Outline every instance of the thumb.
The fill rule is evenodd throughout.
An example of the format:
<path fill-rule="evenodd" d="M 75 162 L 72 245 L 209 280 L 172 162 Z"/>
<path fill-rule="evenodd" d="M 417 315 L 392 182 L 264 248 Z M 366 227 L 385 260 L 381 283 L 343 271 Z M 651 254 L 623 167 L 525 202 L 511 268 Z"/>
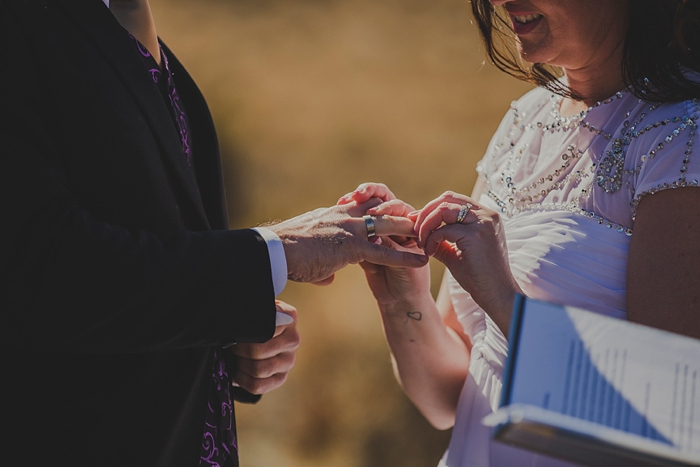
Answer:
<path fill-rule="evenodd" d="M 418 268 L 424 266 L 428 263 L 429 259 L 426 255 L 422 255 L 403 251 L 399 251 L 380 245 L 375 244 L 367 241 L 363 246 L 362 259 L 371 263 L 385 266 Z"/>
<path fill-rule="evenodd" d="M 459 251 L 454 245 L 449 242 L 445 241 L 441 241 L 436 250 L 433 256 L 439 261 L 445 265 L 448 269 L 453 270 L 453 267 L 456 267 L 459 260 Z"/>
<path fill-rule="evenodd" d="M 322 286 L 326 286 L 332 284 L 334 280 L 335 276 L 333 273 L 332 275 L 324 279 L 322 279 L 318 281 L 313 282 L 314 285 Z"/>

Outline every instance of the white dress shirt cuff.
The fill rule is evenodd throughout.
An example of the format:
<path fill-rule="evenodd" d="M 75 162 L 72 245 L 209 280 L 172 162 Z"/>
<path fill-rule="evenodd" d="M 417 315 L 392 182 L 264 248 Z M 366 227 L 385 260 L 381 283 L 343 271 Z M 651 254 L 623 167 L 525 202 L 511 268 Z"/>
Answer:
<path fill-rule="evenodd" d="M 270 260 L 270 265 L 274 291 L 276 296 L 280 294 L 286 286 L 287 278 L 287 265 L 285 252 L 280 238 L 272 230 L 262 227 L 257 227 L 252 229 L 259 233 L 265 241 L 267 246 Z"/>

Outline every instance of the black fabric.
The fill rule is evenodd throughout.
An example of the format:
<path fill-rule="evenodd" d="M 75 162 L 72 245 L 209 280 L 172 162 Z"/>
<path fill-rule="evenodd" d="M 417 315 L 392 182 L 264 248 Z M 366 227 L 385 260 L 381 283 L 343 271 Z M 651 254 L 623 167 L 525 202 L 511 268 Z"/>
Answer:
<path fill-rule="evenodd" d="M 196 171 L 187 166 L 179 138 L 163 100 L 133 49 L 131 39 L 100 1 L 91 0 L 0 0 L 0 279 L 0 366 L 3 370 L 0 456 L 32 465 L 111 466 L 197 466 L 214 349 L 227 342 L 265 342 L 274 332 L 275 305 L 267 248 L 261 237 L 252 230 L 228 231 L 217 140 L 207 105 L 191 78 L 169 50 L 170 65 L 189 118 Z"/>

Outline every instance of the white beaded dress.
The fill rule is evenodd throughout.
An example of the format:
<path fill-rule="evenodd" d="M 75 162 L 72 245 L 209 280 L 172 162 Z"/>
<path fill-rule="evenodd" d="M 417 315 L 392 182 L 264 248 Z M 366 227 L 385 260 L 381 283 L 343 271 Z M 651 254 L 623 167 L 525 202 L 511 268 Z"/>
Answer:
<path fill-rule="evenodd" d="M 579 307 L 619 318 L 625 318 L 626 267 L 630 239 L 633 234 L 635 211 L 640 199 L 661 190 L 698 185 L 700 178 L 700 159 L 694 151 L 700 107 L 698 100 L 660 105 L 641 101 L 628 92 L 621 92 L 573 118 L 562 118 L 558 112 L 559 97 L 544 89 L 536 88 L 512 104 L 476 170 L 487 182 L 479 203 L 500 213 L 504 223 L 512 271 L 524 293 L 530 297 Z M 481 423 L 482 419 L 498 407 L 502 384 L 502 372 L 507 353 L 507 341 L 499 329 L 450 275 L 448 279 L 451 297 L 458 319 L 473 343 L 469 374 L 461 394 L 450 445 L 440 463 L 440 467 L 566 466 L 570 464 L 492 441 L 490 429 Z"/>

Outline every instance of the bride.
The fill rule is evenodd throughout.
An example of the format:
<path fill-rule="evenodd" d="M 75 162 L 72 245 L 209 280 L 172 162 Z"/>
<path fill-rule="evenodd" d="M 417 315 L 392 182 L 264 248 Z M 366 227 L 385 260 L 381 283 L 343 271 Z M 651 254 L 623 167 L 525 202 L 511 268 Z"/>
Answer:
<path fill-rule="evenodd" d="M 697 122 L 700 117 L 700 0 L 472 0 L 472 8 L 491 61 L 502 70 L 539 86 L 511 105 L 477 168 L 479 178 L 471 197 L 448 191 L 416 211 L 380 183 L 366 183 L 339 199 L 341 205 L 380 197 L 384 202 L 366 213 L 371 216 L 406 216 L 415 221 L 416 239 L 377 237 L 371 239 L 398 249 L 422 249 L 448 266 L 437 301 L 431 297 L 429 269 L 408 270 L 361 263 L 378 304 L 399 383 L 428 420 L 439 429 L 454 427 L 450 444 L 440 466 L 564 466 L 568 463 L 490 441 L 490 431 L 480 421 L 498 407 L 512 304 L 515 294 L 566 304 L 700 338 L 700 188 L 700 160 L 696 157 Z M 518 52 L 497 45 L 510 42 Z M 552 66 L 562 71 L 556 79 Z"/>

